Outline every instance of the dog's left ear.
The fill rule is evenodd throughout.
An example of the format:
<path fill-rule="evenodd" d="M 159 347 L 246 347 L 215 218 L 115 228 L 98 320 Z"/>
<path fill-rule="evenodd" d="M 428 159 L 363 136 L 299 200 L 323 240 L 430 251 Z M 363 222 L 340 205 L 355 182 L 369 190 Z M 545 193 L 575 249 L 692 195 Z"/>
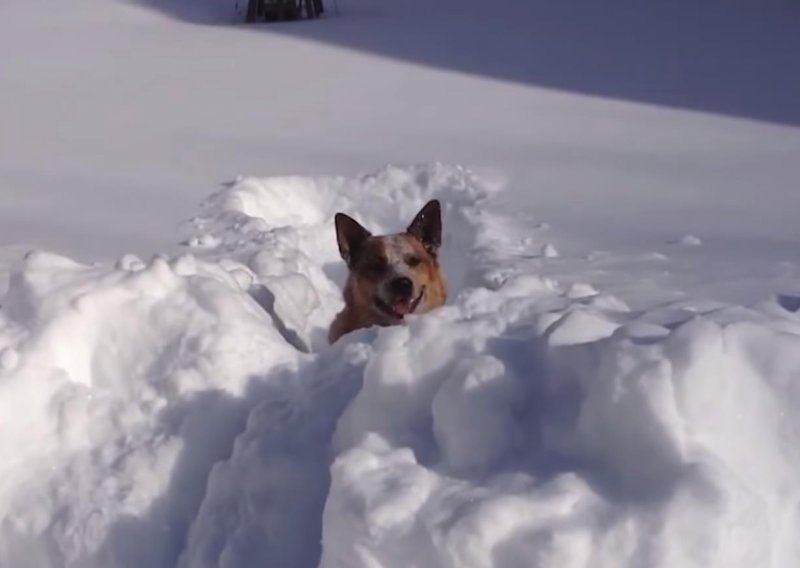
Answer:
<path fill-rule="evenodd" d="M 341 257 L 346 262 L 348 266 L 352 267 L 359 252 L 362 246 L 372 234 L 356 221 L 347 215 L 342 213 L 335 214 L 335 223 L 337 242 Z"/>
<path fill-rule="evenodd" d="M 428 202 L 417 214 L 406 230 L 408 234 L 413 236 L 422 243 L 426 250 L 435 258 L 441 245 L 442 226 L 440 201 L 434 199 Z"/>

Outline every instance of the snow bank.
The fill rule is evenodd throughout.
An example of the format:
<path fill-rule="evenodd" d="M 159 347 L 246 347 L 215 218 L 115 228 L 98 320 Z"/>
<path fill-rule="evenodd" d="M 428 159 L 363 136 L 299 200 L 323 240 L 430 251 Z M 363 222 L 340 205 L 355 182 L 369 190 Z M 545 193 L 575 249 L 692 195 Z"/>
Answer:
<path fill-rule="evenodd" d="M 0 316 L 0 566 L 73 567 L 384 567 L 794 567 L 800 560 L 800 449 L 800 316 L 785 295 L 748 308 L 692 299 L 634 312 L 625 302 L 584 283 L 563 287 L 534 273 L 521 259 L 545 245 L 528 237 L 526 251 L 517 246 L 527 227 L 500 213 L 492 190 L 463 168 L 436 165 L 386 169 L 360 178 L 242 178 L 211 197 L 188 227 L 192 255 L 143 262 L 126 256 L 115 267 L 85 266 L 45 253 L 33 253 L 16 267 Z M 448 306 L 397 327 L 358 331 L 327 347 L 323 331 L 340 305 L 341 270 L 331 219 L 337 210 L 347 211 L 376 232 L 398 231 L 431 196 L 445 203 L 443 256 L 452 294 Z"/>
<path fill-rule="evenodd" d="M 251 394 L 273 371 L 297 368 L 299 356 L 274 329 L 265 313 L 245 295 L 223 269 L 185 256 L 169 262 L 158 256 L 146 265 L 133 257 L 123 258 L 116 267 L 84 266 L 55 255 L 33 252 L 18 266 L 2 304 L 0 395 L 0 527 L 0 566 L 171 566 L 204 494 L 205 479 L 212 464 L 229 455 L 231 444 L 245 422 Z"/>
<path fill-rule="evenodd" d="M 580 327 L 554 345 L 548 342 L 552 331 L 584 308 L 562 309 L 543 335 L 536 323 L 554 293 L 533 289 L 527 299 L 504 298 L 501 305 L 514 304 L 514 310 L 493 309 L 464 321 L 431 321 L 384 332 L 364 375 L 365 385 L 339 421 L 337 454 L 325 513 L 322 566 L 592 566 L 793 566 L 800 558 L 797 544 L 800 453 L 797 449 L 800 360 L 800 321 L 760 322 L 717 323 L 728 318 L 726 312 L 693 318 L 662 334 L 638 338 L 613 325 L 620 315 L 594 312 L 592 318 L 607 321 L 605 337 L 587 340 Z"/>
<path fill-rule="evenodd" d="M 341 290 L 346 274 L 337 249 L 333 219 L 336 212 L 343 211 L 361 221 L 375 234 L 398 232 L 405 228 L 425 202 L 437 196 L 443 203 L 443 245 L 448 251 L 443 260 L 451 290 L 459 290 L 468 283 L 470 266 L 464 262 L 472 248 L 488 240 L 480 231 L 480 204 L 491 192 L 466 169 L 440 165 L 412 167 L 388 167 L 376 173 L 356 178 L 334 177 L 306 178 L 302 177 L 242 178 L 208 199 L 204 205 L 203 215 L 192 220 L 187 228 L 191 235 L 185 242 L 207 258 L 229 264 L 234 260 L 240 262 L 255 296 L 275 305 L 269 309 L 286 328 L 299 348 L 317 350 L 327 344 L 327 329 L 334 316 L 342 307 Z"/>

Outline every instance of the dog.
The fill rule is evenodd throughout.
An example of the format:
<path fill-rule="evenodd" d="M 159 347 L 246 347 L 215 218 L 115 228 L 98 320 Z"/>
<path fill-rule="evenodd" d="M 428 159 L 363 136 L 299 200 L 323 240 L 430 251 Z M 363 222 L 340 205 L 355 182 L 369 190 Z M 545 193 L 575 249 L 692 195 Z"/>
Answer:
<path fill-rule="evenodd" d="M 335 217 L 336 236 L 339 251 L 348 268 L 348 275 L 344 290 L 345 307 L 335 318 L 330 327 L 328 339 L 331 344 L 342 336 L 355 330 L 374 326 L 390 326 L 402 323 L 409 314 L 421 314 L 442 306 L 446 300 L 446 283 L 438 262 L 442 231 L 441 208 L 439 200 L 430 200 L 417 214 L 405 232 L 391 235 L 374 236 L 356 221 L 344 213 L 337 213 Z"/>

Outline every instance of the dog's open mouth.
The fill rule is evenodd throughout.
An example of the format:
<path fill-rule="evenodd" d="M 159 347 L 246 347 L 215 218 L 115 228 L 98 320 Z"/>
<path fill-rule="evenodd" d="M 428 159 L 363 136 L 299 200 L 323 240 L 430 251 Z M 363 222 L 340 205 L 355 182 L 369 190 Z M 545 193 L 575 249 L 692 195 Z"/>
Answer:
<path fill-rule="evenodd" d="M 406 298 L 396 299 L 391 305 L 376 296 L 375 303 L 379 310 L 392 318 L 396 320 L 401 320 L 408 314 L 414 313 L 421 301 L 425 291 L 424 286 L 419 295 L 414 299 Z"/>

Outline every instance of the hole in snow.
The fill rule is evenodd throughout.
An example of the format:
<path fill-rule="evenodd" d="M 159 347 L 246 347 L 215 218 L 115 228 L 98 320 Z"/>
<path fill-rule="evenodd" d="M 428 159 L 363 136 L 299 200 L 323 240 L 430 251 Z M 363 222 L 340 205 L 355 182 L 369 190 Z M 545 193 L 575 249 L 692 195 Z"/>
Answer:
<path fill-rule="evenodd" d="M 186 241 L 200 258 L 243 265 L 253 273 L 255 298 L 268 312 L 287 341 L 301 349 L 316 351 L 327 345 L 327 328 L 342 305 L 341 295 L 347 272 L 338 252 L 333 221 L 335 213 L 342 211 L 355 218 L 375 234 L 401 233 L 428 199 L 439 198 L 443 205 L 443 243 L 441 260 L 451 298 L 464 287 L 469 273 L 468 254 L 478 239 L 474 210 L 486 193 L 481 183 L 468 171 L 460 167 L 436 164 L 410 167 L 387 167 L 376 173 L 353 179 L 337 177 L 304 177 L 244 178 L 210 197 L 204 205 L 204 215 L 189 221 L 191 234 Z"/>
<path fill-rule="evenodd" d="M 779 305 L 787 311 L 795 313 L 800 311 L 800 295 L 779 294 L 777 297 L 777 301 Z"/>

